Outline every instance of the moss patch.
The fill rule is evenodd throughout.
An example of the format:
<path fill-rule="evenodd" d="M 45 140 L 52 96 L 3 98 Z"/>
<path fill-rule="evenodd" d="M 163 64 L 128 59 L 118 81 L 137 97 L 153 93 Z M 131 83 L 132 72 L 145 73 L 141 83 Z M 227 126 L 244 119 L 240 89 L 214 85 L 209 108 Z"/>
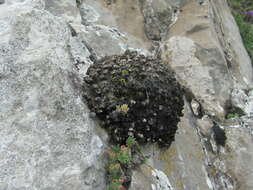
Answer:
<path fill-rule="evenodd" d="M 136 52 L 127 51 L 122 55 L 118 55 L 106 57 L 90 67 L 85 78 L 84 95 L 91 111 L 95 113 L 101 121 L 102 126 L 108 130 L 113 141 L 122 145 L 130 135 L 140 143 L 151 142 L 157 142 L 161 145 L 169 145 L 174 140 L 174 136 L 177 129 L 177 125 L 181 117 L 184 103 L 183 98 L 183 90 L 175 78 L 173 72 L 169 69 L 167 65 L 162 63 L 160 59 L 140 55 Z"/>

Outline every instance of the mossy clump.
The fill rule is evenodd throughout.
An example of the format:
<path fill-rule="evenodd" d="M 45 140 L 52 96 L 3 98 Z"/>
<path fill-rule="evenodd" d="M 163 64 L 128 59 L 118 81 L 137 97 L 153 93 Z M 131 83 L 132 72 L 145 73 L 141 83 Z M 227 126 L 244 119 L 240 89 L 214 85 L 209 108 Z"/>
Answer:
<path fill-rule="evenodd" d="M 134 137 L 139 143 L 152 142 L 158 142 L 159 145 L 169 145 L 174 140 L 174 136 L 177 129 L 177 125 L 182 115 L 182 110 L 184 105 L 183 96 L 183 89 L 176 80 L 173 73 L 166 64 L 162 63 L 160 59 L 149 56 L 140 55 L 136 52 L 127 51 L 122 55 L 109 56 L 100 60 L 89 68 L 85 79 L 84 92 L 84 96 L 91 111 L 95 113 L 101 121 L 102 126 L 108 130 L 113 141 L 123 145 L 129 136 Z"/>

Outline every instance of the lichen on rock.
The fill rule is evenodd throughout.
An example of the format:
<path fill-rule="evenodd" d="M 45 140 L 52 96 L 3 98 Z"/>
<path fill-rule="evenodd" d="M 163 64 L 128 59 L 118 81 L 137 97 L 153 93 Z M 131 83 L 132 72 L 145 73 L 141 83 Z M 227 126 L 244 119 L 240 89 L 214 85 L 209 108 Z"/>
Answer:
<path fill-rule="evenodd" d="M 134 136 L 139 143 L 151 142 L 158 142 L 159 145 L 169 145 L 174 140 L 174 136 L 177 129 L 177 125 L 182 115 L 183 103 L 183 89 L 176 80 L 173 72 L 169 69 L 168 65 L 162 63 L 160 59 L 149 56 L 140 55 L 136 52 L 127 51 L 122 55 L 108 56 L 100 60 L 95 64 L 90 67 L 85 78 L 84 92 L 84 96 L 91 111 L 96 113 L 101 122 L 102 126 L 108 130 L 111 136 L 112 141 L 119 143 L 124 143 L 129 136 Z"/>

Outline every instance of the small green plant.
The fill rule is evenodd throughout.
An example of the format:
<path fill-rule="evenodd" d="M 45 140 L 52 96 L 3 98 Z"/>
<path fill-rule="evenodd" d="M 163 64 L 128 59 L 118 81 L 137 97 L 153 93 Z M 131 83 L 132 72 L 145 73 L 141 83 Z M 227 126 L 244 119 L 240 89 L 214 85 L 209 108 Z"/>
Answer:
<path fill-rule="evenodd" d="M 137 144 L 136 139 L 133 137 L 128 137 L 127 142 L 126 140 L 126 144 L 128 147 L 132 147 Z"/>
<path fill-rule="evenodd" d="M 109 182 L 108 187 L 107 185 L 107 190 L 125 190 L 124 183 L 128 172 L 126 172 L 136 164 L 133 161 L 133 155 L 136 154 L 139 158 L 139 164 L 141 164 L 145 163 L 145 156 L 142 154 L 139 146 L 134 137 L 128 137 L 125 144 L 120 146 L 118 145 L 112 147 L 112 152 L 111 150 L 108 154 L 109 158 L 109 163 L 107 169 L 107 174 L 108 174 L 107 178 Z"/>
<path fill-rule="evenodd" d="M 239 116 L 239 114 L 235 113 L 230 113 L 227 115 L 227 119 L 238 118 Z"/>
<path fill-rule="evenodd" d="M 119 145 L 116 145 L 115 147 L 114 145 L 112 149 L 115 154 L 118 154 L 121 150 Z"/>
<path fill-rule="evenodd" d="M 122 104 L 124 105 L 118 106 L 116 108 L 117 112 L 121 113 L 125 115 L 128 113 L 129 109 L 128 105 L 126 104 Z"/>
<path fill-rule="evenodd" d="M 111 180 L 114 179 L 120 179 L 122 175 L 122 172 L 121 167 L 119 163 L 112 163 L 114 164 L 110 164 L 108 168 L 108 171 L 109 177 Z"/>
<path fill-rule="evenodd" d="M 117 156 L 117 160 L 122 164 L 131 164 L 132 160 L 131 153 L 131 151 L 130 147 L 128 147 L 123 145 L 121 146 L 121 150 L 120 152 Z"/>

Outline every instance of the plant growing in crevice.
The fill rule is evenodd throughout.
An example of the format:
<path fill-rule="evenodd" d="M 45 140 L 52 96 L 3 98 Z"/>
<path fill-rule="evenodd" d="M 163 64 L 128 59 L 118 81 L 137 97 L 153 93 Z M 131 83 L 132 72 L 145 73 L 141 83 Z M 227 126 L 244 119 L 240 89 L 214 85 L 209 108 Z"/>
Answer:
<path fill-rule="evenodd" d="M 246 114 L 245 113 L 242 109 L 237 107 L 231 106 L 231 103 L 230 106 L 228 106 L 226 110 L 227 110 L 226 119 L 228 119 L 237 118 L 242 116 Z"/>
<path fill-rule="evenodd" d="M 231 113 L 227 114 L 227 119 L 229 119 L 238 118 L 239 116 L 239 114 L 235 113 Z"/>
<path fill-rule="evenodd" d="M 174 72 L 170 69 L 168 65 L 162 62 L 160 57 L 147 56 L 142 55 L 135 51 L 127 51 L 121 55 L 108 56 L 99 60 L 88 69 L 87 75 L 84 79 L 83 94 L 91 111 L 95 113 L 100 121 L 101 126 L 105 128 L 109 132 L 111 141 L 116 144 L 109 153 L 109 163 L 107 167 L 107 174 L 108 183 L 107 190 L 122 190 L 128 188 L 131 181 L 132 169 L 141 164 L 145 163 L 145 158 L 138 143 L 144 143 L 149 142 L 158 143 L 158 145 L 168 147 L 174 139 L 180 117 L 183 115 L 184 101 L 183 97 L 184 91 L 183 87 L 177 82 Z"/>
<path fill-rule="evenodd" d="M 107 168 L 107 177 L 108 183 L 107 190 L 122 190 L 127 189 L 130 184 L 131 180 L 131 169 L 137 166 L 137 165 L 145 162 L 146 158 L 142 153 L 138 144 L 136 141 L 133 137 L 128 137 L 127 142 L 126 140 L 126 145 L 120 145 L 122 146 L 117 145 L 112 147 L 112 149 L 108 154 L 109 160 Z M 135 157 L 133 156 L 138 157 L 139 162 L 138 163 L 132 158 Z"/>

